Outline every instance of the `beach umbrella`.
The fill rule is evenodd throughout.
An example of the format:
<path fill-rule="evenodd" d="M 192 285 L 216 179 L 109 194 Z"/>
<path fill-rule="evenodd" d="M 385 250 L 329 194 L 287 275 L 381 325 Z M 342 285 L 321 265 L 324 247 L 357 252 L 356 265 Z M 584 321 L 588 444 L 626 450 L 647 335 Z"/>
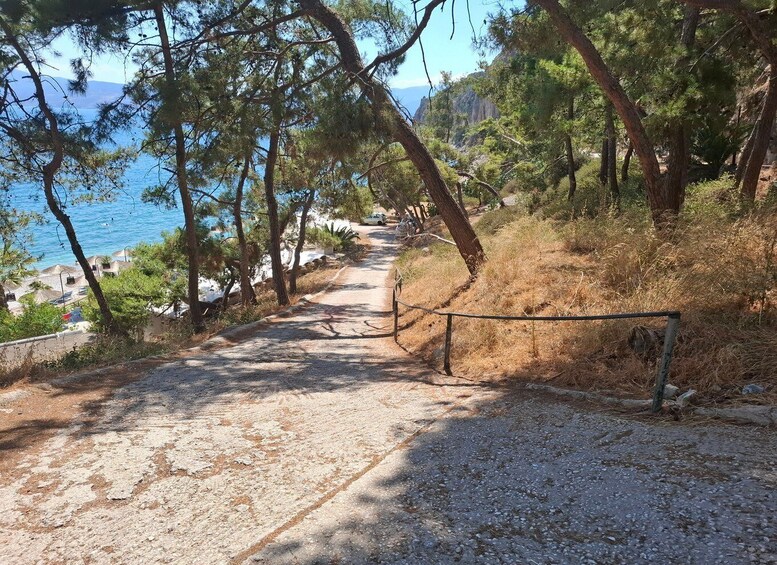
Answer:
<path fill-rule="evenodd" d="M 60 264 L 56 264 L 42 270 L 40 274 L 47 275 L 58 275 L 62 273 L 66 273 L 66 274 L 78 272 L 81 270 L 78 267 Z"/>
<path fill-rule="evenodd" d="M 130 249 L 120 249 L 122 250 L 115 251 L 112 255 L 113 258 L 119 259 L 123 259 L 124 262 L 128 261 L 129 259 L 133 257 L 133 251 Z"/>
<path fill-rule="evenodd" d="M 40 289 L 24 295 L 22 298 L 32 297 L 33 301 L 38 304 L 61 298 L 62 292 L 51 289 Z"/>

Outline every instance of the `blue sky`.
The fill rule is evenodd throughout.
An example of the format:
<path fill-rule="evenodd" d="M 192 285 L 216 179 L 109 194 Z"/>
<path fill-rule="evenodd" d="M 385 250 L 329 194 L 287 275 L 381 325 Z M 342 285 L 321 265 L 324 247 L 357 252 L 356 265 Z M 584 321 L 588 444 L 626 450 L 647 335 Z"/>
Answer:
<path fill-rule="evenodd" d="M 441 72 L 445 71 L 452 72 L 456 77 L 465 75 L 478 70 L 478 62 L 484 58 L 484 54 L 476 52 L 472 45 L 472 30 L 467 14 L 467 2 L 460 0 L 453 5 L 456 22 L 455 34 L 452 40 L 451 3 L 447 1 L 442 12 L 438 9 L 434 13 L 422 37 L 428 70 L 433 82 L 438 82 Z M 106 55 L 94 61 L 92 66 L 93 80 L 122 83 L 126 82 L 135 69 L 121 57 Z M 400 68 L 398 75 L 390 81 L 393 87 L 402 88 L 428 84 L 423 66 L 420 47 L 416 44 L 407 54 L 405 62 Z M 81 54 L 75 44 L 68 38 L 62 38 L 54 45 L 62 56 L 48 59 L 51 66 L 50 75 L 70 77 L 69 61 Z M 487 30 L 484 21 L 488 13 L 498 11 L 498 0 L 472 0 L 469 4 L 472 24 L 477 34 L 483 34 Z M 398 0 L 409 10 L 411 5 L 407 0 Z M 493 54 L 485 54 L 485 58 L 489 61 L 493 58 Z"/>

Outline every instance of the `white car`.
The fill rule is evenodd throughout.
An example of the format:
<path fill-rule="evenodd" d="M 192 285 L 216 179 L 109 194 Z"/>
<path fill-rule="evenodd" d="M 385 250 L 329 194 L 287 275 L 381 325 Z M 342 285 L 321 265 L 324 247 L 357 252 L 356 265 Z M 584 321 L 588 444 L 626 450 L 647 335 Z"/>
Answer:
<path fill-rule="evenodd" d="M 386 225 L 387 219 L 386 215 L 384 213 L 376 212 L 362 219 L 362 224 L 369 225 L 379 225 L 383 226 Z"/>

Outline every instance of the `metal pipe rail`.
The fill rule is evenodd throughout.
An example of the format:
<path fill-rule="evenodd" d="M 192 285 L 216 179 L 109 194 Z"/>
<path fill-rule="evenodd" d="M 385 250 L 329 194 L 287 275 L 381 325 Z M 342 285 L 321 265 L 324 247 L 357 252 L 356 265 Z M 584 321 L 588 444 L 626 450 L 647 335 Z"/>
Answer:
<path fill-rule="evenodd" d="M 652 406 L 652 412 L 659 412 L 663 404 L 664 392 L 680 322 L 681 312 L 672 310 L 668 311 L 660 311 L 590 315 L 552 316 L 531 316 L 523 315 L 517 316 L 474 314 L 461 312 L 443 311 L 407 303 L 399 299 L 402 287 L 402 276 L 397 270 L 392 294 L 393 330 L 394 341 L 398 342 L 398 333 L 399 305 L 431 314 L 446 317 L 446 325 L 444 355 L 444 370 L 447 375 L 452 375 L 450 360 L 450 356 L 452 341 L 453 321 L 454 317 L 510 321 L 581 321 L 650 318 L 667 318 L 667 323 L 662 356 L 655 382 Z"/>

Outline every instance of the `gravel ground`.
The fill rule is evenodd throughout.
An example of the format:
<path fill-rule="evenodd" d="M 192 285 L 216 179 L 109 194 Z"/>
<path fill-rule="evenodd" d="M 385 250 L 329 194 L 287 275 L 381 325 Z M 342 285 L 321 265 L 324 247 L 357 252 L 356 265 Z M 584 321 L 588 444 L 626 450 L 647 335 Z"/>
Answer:
<path fill-rule="evenodd" d="M 718 424 L 690 426 L 623 417 L 511 387 L 484 387 L 434 374 L 396 348 L 388 338 L 387 275 L 393 255 L 389 229 L 369 228 L 374 251 L 366 261 L 347 270 L 336 288 L 290 319 L 279 320 L 246 341 L 169 364 L 118 390 L 95 425 L 72 423 L 0 478 L 0 563 L 455 563 L 777 563 L 777 443 L 772 431 Z"/>

